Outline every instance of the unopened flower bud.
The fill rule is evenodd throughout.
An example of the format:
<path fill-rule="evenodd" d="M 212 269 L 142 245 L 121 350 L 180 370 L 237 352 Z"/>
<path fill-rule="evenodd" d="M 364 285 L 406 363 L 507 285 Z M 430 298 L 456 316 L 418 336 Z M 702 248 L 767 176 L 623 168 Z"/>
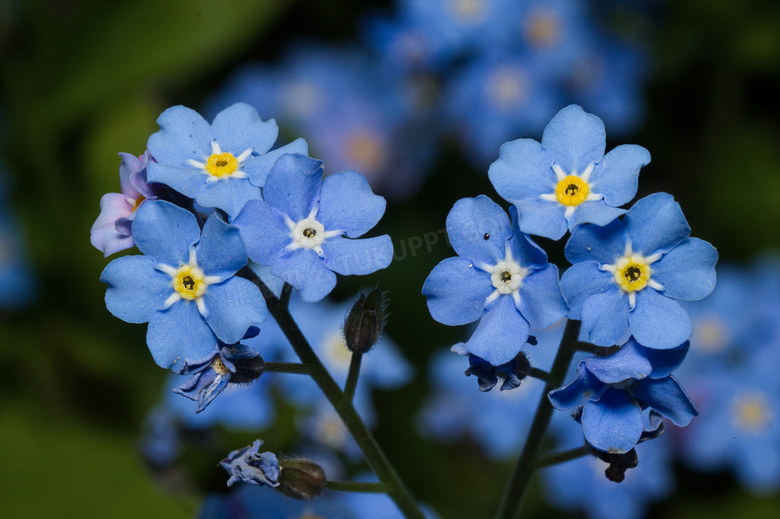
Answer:
<path fill-rule="evenodd" d="M 368 352 L 378 340 L 385 325 L 385 302 L 383 294 L 380 290 L 375 289 L 366 294 L 360 296 L 351 309 L 345 321 L 343 329 L 346 345 L 353 353 L 362 354 Z"/>
<path fill-rule="evenodd" d="M 264 371 L 264 359 L 259 355 L 256 356 L 244 358 L 234 361 L 235 371 L 231 378 L 231 383 L 244 384 L 254 381 L 262 375 Z"/>
<path fill-rule="evenodd" d="M 619 483 L 624 480 L 626 470 L 634 468 L 638 465 L 638 457 L 634 448 L 625 453 L 608 453 L 594 449 L 594 455 L 610 465 L 605 470 L 606 477 L 611 481 Z"/>
<path fill-rule="evenodd" d="M 311 460 L 304 458 L 282 458 L 279 463 L 280 469 L 278 480 L 279 485 L 277 489 L 286 495 L 293 498 L 302 500 L 314 498 L 322 492 L 326 486 L 326 477 L 322 468 Z"/>

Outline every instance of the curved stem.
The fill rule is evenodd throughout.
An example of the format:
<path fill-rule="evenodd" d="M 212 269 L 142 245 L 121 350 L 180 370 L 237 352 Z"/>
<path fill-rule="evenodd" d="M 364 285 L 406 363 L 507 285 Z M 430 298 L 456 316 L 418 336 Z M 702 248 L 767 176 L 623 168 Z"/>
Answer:
<path fill-rule="evenodd" d="M 406 518 L 424 519 L 424 515 L 408 491 L 383 451 L 358 414 L 351 402 L 344 399 L 344 394 L 311 347 L 287 309 L 250 268 L 245 267 L 237 273 L 258 286 L 266 300 L 268 310 L 274 318 L 303 364 L 311 367 L 310 375 L 333 406 L 363 453 L 366 460 L 378 478 L 386 487 L 386 493 L 395 503 Z"/>
<path fill-rule="evenodd" d="M 553 409 L 547 398 L 547 394 L 561 385 L 574 355 L 581 325 L 580 321 L 568 320 L 550 373 L 550 377 L 541 396 L 525 445 L 514 469 L 512 477 L 506 488 L 498 511 L 495 519 L 516 519 L 519 515 L 523 496 L 535 468 L 535 461 L 537 457 L 551 418 Z"/>

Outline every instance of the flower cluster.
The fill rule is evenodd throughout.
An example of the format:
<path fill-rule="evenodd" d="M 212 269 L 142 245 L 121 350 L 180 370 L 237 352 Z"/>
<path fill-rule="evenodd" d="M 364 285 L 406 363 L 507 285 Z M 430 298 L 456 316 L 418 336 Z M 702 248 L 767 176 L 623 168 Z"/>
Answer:
<path fill-rule="evenodd" d="M 489 178 L 500 195 L 509 202 L 511 219 L 485 195 L 457 201 L 447 219 L 447 233 L 458 257 L 446 259 L 432 270 L 423 287 L 432 318 L 446 325 L 460 325 L 480 320 L 470 339 L 451 348 L 457 353 L 469 356 L 469 373 L 480 377 L 480 389 L 489 390 L 502 378 L 501 390 L 518 387 L 518 363 L 530 332 L 548 327 L 562 317 L 581 322 L 582 343 L 598 355 L 581 361 L 575 381 L 548 394 L 554 408 L 573 410 L 573 417 L 581 423 L 587 444 L 606 453 L 629 453 L 638 442 L 655 437 L 662 431 L 662 416 L 679 426 L 686 425 L 698 411 L 671 373 L 681 364 L 687 353 L 692 330 L 691 320 L 679 301 L 699 301 L 714 289 L 717 252 L 708 242 L 690 237 L 690 229 L 677 202 L 669 194 L 657 193 L 639 200 L 628 210 L 620 208 L 636 196 L 639 170 L 651 161 L 648 151 L 637 145 L 622 145 L 605 154 L 605 129 L 601 119 L 573 105 L 562 109 L 547 125 L 541 142 L 523 138 L 503 144 L 498 159 L 489 168 Z M 529 235 L 558 240 L 570 231 L 564 254 L 571 265 L 559 279 L 557 267 L 547 263 L 547 256 Z M 533 371 L 525 365 L 519 371 L 525 376 Z"/>
<path fill-rule="evenodd" d="M 104 270 L 100 279 L 108 285 L 105 298 L 108 311 L 128 323 L 148 323 L 147 344 L 157 365 L 193 377 L 174 391 L 198 402 L 200 412 L 227 386 L 249 382 L 263 373 L 263 361 L 256 350 L 240 342 L 258 334 L 258 327 L 269 315 L 253 268 L 264 267 L 299 291 L 304 301 L 319 301 L 334 289 L 337 275 L 368 274 L 389 265 L 393 252 L 389 236 L 356 240 L 375 226 L 385 211 L 385 199 L 372 193 L 365 178 L 354 170 L 335 174 L 323 180 L 323 163 L 307 156 L 307 143 L 301 139 L 272 150 L 278 131 L 274 120 L 263 121 L 250 105 L 237 103 L 220 112 L 210 124 L 190 108 L 179 106 L 168 109 L 157 119 L 161 130 L 149 137 L 148 150 L 139 157 L 121 153 L 120 178 L 121 193 L 106 194 L 101 201 L 101 213 L 91 231 L 92 244 L 107 255 L 135 246 L 142 254 L 115 259 Z"/>

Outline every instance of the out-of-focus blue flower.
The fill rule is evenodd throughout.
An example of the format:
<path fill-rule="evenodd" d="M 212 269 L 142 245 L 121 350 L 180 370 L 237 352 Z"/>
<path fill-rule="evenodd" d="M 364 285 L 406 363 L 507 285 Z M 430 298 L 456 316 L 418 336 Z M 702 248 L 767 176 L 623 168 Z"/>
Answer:
<path fill-rule="evenodd" d="M 22 245 L 22 241 L 17 224 L 11 213 L 7 202 L 6 181 L 2 165 L 0 163 L 0 309 L 5 310 L 21 309 L 31 303 L 34 298 L 36 290 L 36 284 Z"/>
<path fill-rule="evenodd" d="M 546 237 L 556 240 L 582 223 L 591 223 L 604 226 L 626 212 L 618 206 L 628 203 L 637 193 L 639 169 L 650 162 L 649 152 L 639 145 L 620 145 L 605 155 L 606 135 L 603 122 L 596 116 L 585 112 L 578 105 L 571 105 L 558 112 L 545 129 L 541 143 L 531 139 L 518 139 L 501 145 L 499 157 L 489 168 L 489 177 L 499 195 L 516 206 L 520 216 L 519 227 L 522 232 Z"/>
<path fill-rule="evenodd" d="M 161 130 L 149 137 L 147 146 L 152 159 L 148 164 L 148 181 L 167 185 L 205 207 L 215 207 L 223 210 L 233 218 L 248 201 L 261 199 L 260 190 L 273 163 L 283 153 L 307 153 L 307 144 L 301 139 L 269 152 L 277 138 L 278 128 L 273 120 L 263 121 L 251 106 L 241 103 L 236 103 L 217 114 L 211 126 L 195 111 L 182 106 L 177 106 L 167 109 L 157 120 Z"/>
<path fill-rule="evenodd" d="M 592 113 L 597 113 L 609 128 L 611 135 L 623 135 L 636 129 L 642 121 L 644 114 L 643 90 L 650 66 L 646 50 L 640 46 L 614 39 L 603 35 L 594 38 L 590 45 L 586 47 L 568 72 L 566 82 L 567 94 L 573 101 Z"/>
<path fill-rule="evenodd" d="M 605 226 L 582 226 L 574 231 L 565 248 L 566 258 L 574 264 L 562 275 L 561 286 L 571 309 L 569 319 L 582 319 L 583 327 L 593 343 L 606 346 L 618 343 L 630 333 L 641 345 L 652 348 L 675 348 L 690 338 L 692 331 L 691 319 L 676 300 L 690 301 L 705 298 L 714 288 L 716 279 L 715 266 L 719 253 L 706 241 L 689 237 L 690 229 L 679 205 L 668 193 L 655 193 L 636 202 L 622 221 L 617 220 Z"/>
<path fill-rule="evenodd" d="M 245 279 L 233 275 L 247 263 L 246 251 L 238 230 L 212 215 L 201 230 L 194 214 L 166 201 L 154 201 L 143 204 L 133 222 L 133 237 L 143 256 L 125 256 L 112 261 L 101 274 L 101 281 L 107 283 L 106 304 L 109 311 L 122 320 L 132 323 L 148 323 L 147 344 L 158 366 L 178 370 L 182 359 L 199 359 L 210 354 L 217 347 L 217 339 L 228 344 L 237 344 L 252 325 L 264 321 L 267 315 L 264 301 L 257 286 Z"/>
<path fill-rule="evenodd" d="M 158 199 L 151 187 L 147 182 L 147 173 L 148 151 L 139 157 L 125 153 L 120 153 L 121 161 L 119 171 L 121 193 L 107 193 L 102 197 L 100 202 L 101 212 L 91 229 L 91 243 L 107 257 L 116 252 L 130 248 L 134 245 L 132 234 L 132 221 L 135 216 L 136 209 L 145 201 Z"/>
<path fill-rule="evenodd" d="M 258 452 L 263 442 L 256 439 L 251 446 L 246 447 L 232 451 L 220 464 L 228 473 L 230 477 L 227 482 L 228 487 L 238 482 L 245 482 L 255 485 L 277 487 L 280 470 L 279 463 L 276 455 L 270 452 Z"/>
<path fill-rule="evenodd" d="M 670 495 L 674 487 L 668 438 L 662 437 L 654 441 L 637 445 L 638 467 L 625 471 L 625 479 L 618 483 L 609 480 L 605 475 L 608 464 L 594 456 L 587 456 L 543 469 L 542 473 L 547 501 L 553 507 L 569 511 L 584 510 L 590 519 L 642 519 L 645 515 L 645 508 L 650 503 L 664 498 Z M 569 428 L 565 440 L 557 449 L 576 448 L 582 444 L 582 436 L 577 430 Z"/>
<path fill-rule="evenodd" d="M 433 157 L 435 132 L 430 130 L 429 112 L 422 101 L 420 87 L 398 75 L 386 62 L 360 50 L 334 47 L 319 43 L 306 42 L 294 45 L 286 51 L 279 66 L 249 64 L 238 70 L 210 103 L 211 108 L 238 101 L 250 103 L 263 117 L 274 117 L 283 129 L 306 136 L 313 155 L 321 158 L 334 171 L 357 170 L 365 176 L 374 190 L 397 198 L 407 196 L 415 191 L 424 177 L 425 167 Z"/>
<path fill-rule="evenodd" d="M 257 487 L 253 485 L 241 485 L 227 494 L 213 494 L 207 497 L 198 513 L 198 519 L 303 519 L 307 517 L 313 517 L 347 519 L 359 519 L 363 516 L 356 516 L 342 500 L 342 494 L 326 494 L 315 499 L 303 501 L 290 498 L 279 492 Z"/>
<path fill-rule="evenodd" d="M 442 99 L 445 129 L 455 133 L 465 150 L 464 155 L 480 168 L 495 160 L 496 150 L 504 143 L 520 134 L 531 132 L 536 133 L 548 121 L 560 104 L 561 88 L 550 74 L 544 62 L 525 53 L 515 54 L 504 54 L 492 52 L 470 63 L 461 70 L 445 85 Z"/>
<path fill-rule="evenodd" d="M 143 432 L 139 441 L 139 450 L 145 461 L 154 467 L 166 467 L 173 464 L 181 451 L 181 442 L 174 418 L 162 405 L 151 410 L 144 421 Z"/>
<path fill-rule="evenodd" d="M 648 349 L 630 340 L 615 353 L 605 357 L 592 357 L 580 362 L 576 379 L 564 387 L 551 391 L 548 396 L 553 406 L 560 410 L 582 408 L 580 419 L 585 437 L 589 444 L 603 452 L 622 453 L 630 451 L 642 438 L 643 433 L 653 433 L 656 428 L 651 422 L 651 431 L 646 426 L 642 411 L 648 407 L 680 426 L 685 426 L 698 414 L 693 403 L 676 380 L 671 374 L 683 360 L 688 350 L 688 342 L 675 349 L 663 350 Z"/>
<path fill-rule="evenodd" d="M 366 179 L 355 171 L 337 173 L 322 180 L 322 163 L 302 155 L 286 154 L 279 158 L 268 175 L 263 194 L 265 200 L 251 200 L 235 219 L 234 224 L 239 228 L 251 259 L 257 263 L 271 266 L 271 272 L 299 290 L 302 299 L 308 302 L 319 301 L 332 291 L 336 283 L 336 273 L 344 275 L 365 275 L 387 267 L 392 260 L 393 246 L 389 235 L 365 239 L 354 239 L 366 233 L 377 224 L 385 209 L 385 200 L 372 192 Z"/>
<path fill-rule="evenodd" d="M 711 365 L 704 375 L 699 376 L 691 370 L 687 370 L 685 381 L 692 389 L 701 410 L 701 417 L 678 435 L 680 452 L 684 460 L 695 469 L 705 471 L 731 469 L 740 483 L 754 493 L 770 493 L 780 488 L 780 402 L 777 397 L 780 392 L 780 377 L 778 379 L 780 342 L 768 345 L 755 345 L 765 348 L 738 363 Z"/>
<path fill-rule="evenodd" d="M 475 355 L 498 367 L 514 359 L 528 339 L 530 327 L 541 329 L 551 325 L 567 313 L 567 307 L 560 290 L 557 266 L 548 263 L 546 254 L 529 237 L 517 230 L 517 214 L 513 213 L 514 226 L 501 208 L 486 196 L 458 200 L 448 215 L 446 225 L 450 242 L 458 256 L 444 260 L 435 267 L 424 283 L 422 293 L 426 296 L 429 310 L 434 319 L 446 325 L 463 325 L 480 319 L 479 325 L 468 342 L 455 345 L 452 350 L 462 355 Z"/>
<path fill-rule="evenodd" d="M 175 388 L 174 392 L 198 402 L 196 413 L 203 411 L 230 383 L 244 383 L 251 382 L 262 374 L 263 361 L 258 352 L 252 348 L 241 344 L 231 345 L 220 344 L 217 349 L 205 357 L 194 361 L 187 359 L 179 373 L 183 375 L 193 375 L 188 381 Z M 237 366 L 244 369 L 238 370 Z"/>

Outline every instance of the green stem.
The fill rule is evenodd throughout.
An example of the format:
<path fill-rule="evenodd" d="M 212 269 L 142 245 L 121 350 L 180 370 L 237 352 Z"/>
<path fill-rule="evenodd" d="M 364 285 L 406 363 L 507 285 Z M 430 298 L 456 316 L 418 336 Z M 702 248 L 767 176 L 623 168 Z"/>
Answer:
<path fill-rule="evenodd" d="M 386 493 L 395 503 L 407 519 L 425 519 L 423 514 L 380 447 L 356 411 L 351 402 L 344 399 L 344 394 L 311 347 L 287 309 L 281 305 L 279 300 L 249 267 L 244 267 L 237 274 L 257 284 L 265 298 L 268 310 L 274 318 L 303 364 L 311 367 L 310 375 L 333 406 L 363 453 L 366 460 L 380 481 L 387 486 Z"/>
<path fill-rule="evenodd" d="M 532 366 L 528 376 L 541 380 L 548 383 L 551 379 L 551 374 L 543 370 L 533 367 Z"/>
<path fill-rule="evenodd" d="M 272 372 L 298 374 L 311 374 L 312 370 L 310 366 L 302 363 L 274 362 L 265 362 L 263 367 L 264 372 Z"/>
<path fill-rule="evenodd" d="M 561 342 L 550 372 L 550 377 L 542 394 L 525 444 L 506 489 L 496 515 L 496 519 L 516 519 L 519 515 L 522 499 L 535 468 L 535 461 L 537 457 L 552 415 L 553 409 L 548 400 L 547 394 L 561 385 L 574 355 L 581 325 L 580 321 L 568 320 L 566 325 Z"/>
<path fill-rule="evenodd" d="M 618 351 L 621 347 L 620 345 L 610 346 L 608 347 L 595 345 L 591 343 L 587 342 L 577 341 L 574 345 L 575 349 L 578 351 L 584 352 L 599 356 L 605 356 L 609 355 Z"/>
<path fill-rule="evenodd" d="M 327 488 L 330 490 L 350 492 L 373 493 L 385 493 L 389 490 L 385 484 L 378 482 L 362 482 L 340 481 L 329 481 L 327 483 Z"/>
<path fill-rule="evenodd" d="M 350 403 L 353 401 L 354 396 L 358 380 L 361 364 L 362 354 L 353 352 L 351 358 L 348 374 L 344 389 L 344 401 Z"/>
<path fill-rule="evenodd" d="M 592 452 L 592 448 L 585 444 L 584 446 L 556 453 L 539 458 L 535 464 L 535 469 L 539 469 L 569 461 L 589 454 Z"/>

